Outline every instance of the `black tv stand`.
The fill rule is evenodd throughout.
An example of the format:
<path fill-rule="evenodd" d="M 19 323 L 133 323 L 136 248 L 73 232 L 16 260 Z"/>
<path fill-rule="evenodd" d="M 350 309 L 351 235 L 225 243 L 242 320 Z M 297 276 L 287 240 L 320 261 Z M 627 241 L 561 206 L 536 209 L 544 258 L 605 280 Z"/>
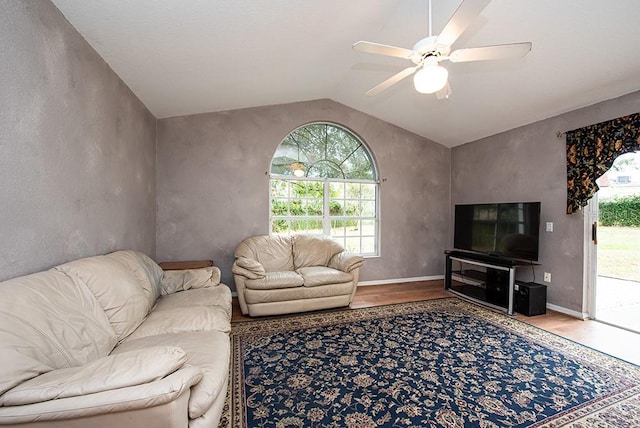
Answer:
<path fill-rule="evenodd" d="M 515 273 L 517 267 L 526 265 L 518 261 L 497 256 L 448 249 L 445 253 L 445 289 L 460 296 L 505 312 L 512 316 L 514 312 L 514 295 Z M 453 270 L 453 262 L 457 262 L 460 266 L 458 270 Z"/>

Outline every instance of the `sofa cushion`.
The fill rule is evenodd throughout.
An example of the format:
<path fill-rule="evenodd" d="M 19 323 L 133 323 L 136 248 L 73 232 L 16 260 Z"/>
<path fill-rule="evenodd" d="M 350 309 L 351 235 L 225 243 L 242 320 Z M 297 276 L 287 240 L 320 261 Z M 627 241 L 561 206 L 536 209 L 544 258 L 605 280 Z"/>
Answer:
<path fill-rule="evenodd" d="M 198 331 L 218 331 L 228 333 L 230 330 L 230 321 L 225 310 L 218 306 L 194 306 L 190 308 L 177 308 L 160 311 L 152 311 L 149 315 L 139 327 L 125 339 L 127 341 L 149 336 L 170 333 L 197 332 Z"/>
<path fill-rule="evenodd" d="M 223 284 L 212 287 L 208 287 L 196 289 L 192 289 L 163 296 L 157 301 L 156 305 L 153 309 L 153 312 L 167 310 L 172 310 L 178 308 L 191 308 L 195 306 L 217 306 L 222 308 L 230 320 L 232 312 L 232 297 L 230 288 Z"/>
<path fill-rule="evenodd" d="M 256 290 L 291 288 L 303 286 L 304 282 L 303 277 L 294 271 L 283 271 L 281 272 L 267 272 L 264 278 L 256 279 L 249 279 L 245 281 L 245 286 L 250 289 L 258 289 Z"/>
<path fill-rule="evenodd" d="M 309 267 L 304 267 L 297 270 L 304 279 L 304 287 L 313 287 L 322 285 L 344 283 L 349 282 L 353 280 L 353 275 L 349 273 L 343 272 L 332 268 L 320 266 L 313 266 Z"/>
<path fill-rule="evenodd" d="M 103 357 L 79 367 L 65 368 L 51 371 L 24 382 L 0 396 L 0 406 L 14 406 L 37 403 L 69 397 L 75 397 L 123 388 L 152 382 L 172 373 L 183 366 L 186 361 L 186 354 L 181 348 L 173 346 L 157 346 Z"/>
<path fill-rule="evenodd" d="M 257 261 L 263 266 L 266 272 L 293 271 L 294 265 L 292 251 L 292 238 L 288 236 L 271 236 L 265 235 L 251 237 L 244 240 L 237 247 L 235 253 L 236 258 L 243 257 Z"/>
<path fill-rule="evenodd" d="M 89 290 L 82 284 L 75 282 L 61 272 L 47 271 L 17 278 L 0 283 L 0 355 L 0 394 L 26 380 L 55 369 L 79 366 L 108 354 L 116 344 L 117 339 L 105 313 Z"/>
<path fill-rule="evenodd" d="M 343 247 L 339 244 L 331 239 L 326 237 L 319 237 L 304 235 L 295 235 L 293 238 L 293 260 L 295 269 L 310 266 L 327 266 L 329 262 L 334 255 L 343 251 Z"/>
<path fill-rule="evenodd" d="M 154 303 L 150 300 L 152 293 L 145 291 L 136 275 L 130 268 L 129 264 L 122 261 L 120 256 L 98 256 L 81 259 L 58 266 L 54 269 L 65 273 L 75 280 L 87 286 L 91 291 L 105 312 L 119 340 L 123 340 L 127 336 L 141 324 Z"/>
<path fill-rule="evenodd" d="M 160 281 L 163 275 L 162 269 L 152 260 L 144 254 L 136 251 L 127 250 L 125 251 L 117 251 L 106 255 L 105 257 L 117 260 L 128 268 L 138 281 L 138 285 L 142 288 L 148 301 L 152 305 L 160 295 Z"/>
<path fill-rule="evenodd" d="M 220 283 L 220 270 L 216 267 L 205 267 L 207 268 L 165 271 L 161 281 L 161 295 L 167 295 L 181 291 L 192 289 L 215 286 Z"/>
<path fill-rule="evenodd" d="M 230 344 L 227 334 L 214 331 L 210 332 L 201 332 L 157 335 L 124 342 L 114 350 L 114 354 L 140 349 L 152 346 L 178 346 L 186 352 L 187 358 L 186 364 L 197 367 L 202 370 L 203 374 L 201 381 L 192 387 L 189 402 L 189 417 L 193 419 L 197 418 L 207 411 L 220 393 L 225 394 L 227 385 L 230 359 Z"/>

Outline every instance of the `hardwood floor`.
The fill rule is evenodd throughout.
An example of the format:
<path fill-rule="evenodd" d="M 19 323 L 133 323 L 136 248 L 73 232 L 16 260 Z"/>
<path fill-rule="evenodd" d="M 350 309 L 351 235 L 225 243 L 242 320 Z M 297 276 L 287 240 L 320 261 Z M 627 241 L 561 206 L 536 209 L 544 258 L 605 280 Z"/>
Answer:
<path fill-rule="evenodd" d="M 514 316 L 517 319 L 619 358 L 640 365 L 640 335 L 595 321 L 578 319 L 555 311 L 547 311 L 547 314 L 530 317 L 518 314 Z M 346 310 L 375 306 L 448 297 L 455 297 L 444 289 L 442 280 L 404 283 L 379 285 L 358 287 L 354 300 L 349 308 L 341 309 Z M 236 297 L 234 297 L 232 322 L 250 321 L 255 319 L 242 315 Z"/>

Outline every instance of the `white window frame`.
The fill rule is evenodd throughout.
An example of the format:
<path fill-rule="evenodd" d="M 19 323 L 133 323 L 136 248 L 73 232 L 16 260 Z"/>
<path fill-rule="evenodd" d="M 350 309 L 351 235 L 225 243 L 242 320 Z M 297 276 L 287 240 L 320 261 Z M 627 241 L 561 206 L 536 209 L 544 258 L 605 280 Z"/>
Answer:
<path fill-rule="evenodd" d="M 375 257 L 379 256 L 380 248 L 380 234 L 379 207 L 380 203 L 379 192 L 379 182 L 375 181 L 365 180 L 318 178 L 294 178 L 290 176 L 271 174 L 269 189 L 271 190 L 273 180 L 278 180 L 292 182 L 305 182 L 310 181 L 323 183 L 323 214 L 318 216 L 300 215 L 273 215 L 273 201 L 276 199 L 285 199 L 288 201 L 299 199 L 299 197 L 292 195 L 289 189 L 289 194 L 286 198 L 281 196 L 275 197 L 270 194 L 269 203 L 269 225 L 270 235 L 291 235 L 303 233 L 321 236 L 328 236 L 335 240 L 348 249 L 347 241 L 348 235 L 337 237 L 332 235 L 331 221 L 359 221 L 361 226 L 363 221 L 372 221 L 374 225 L 373 235 L 366 235 L 360 234 L 351 236 L 351 238 L 360 238 L 359 246 L 362 250 L 362 240 L 368 238 L 373 238 L 374 244 L 374 251 L 370 252 L 355 252 L 365 257 Z M 367 216 L 363 215 L 355 216 L 332 216 L 330 213 L 330 204 L 331 200 L 330 191 L 330 185 L 333 183 L 352 183 L 374 185 L 375 193 L 375 212 L 373 216 Z M 273 230 L 273 223 L 278 220 L 294 221 L 301 220 L 310 220 L 321 221 L 322 225 L 322 233 L 297 232 L 288 227 L 286 233 L 275 233 Z M 345 197 L 341 200 L 350 201 L 355 201 L 355 199 Z M 362 197 L 360 197 L 357 201 L 362 201 Z"/>
<path fill-rule="evenodd" d="M 294 129 L 287 136 L 299 129 L 311 125 L 327 125 L 342 129 L 357 139 L 370 160 L 373 175 L 376 179 L 372 180 L 362 179 L 324 178 L 300 177 L 271 173 L 271 168 L 269 175 L 269 235 L 291 235 L 305 233 L 291 230 L 291 221 L 303 220 L 321 221 L 322 227 L 322 233 L 315 233 L 315 235 L 321 235 L 330 237 L 340 243 L 349 251 L 347 244 L 347 233 L 345 229 L 345 236 L 335 237 L 331 235 L 331 221 L 359 221 L 360 234 L 350 236 L 351 238 L 360 237 L 359 247 L 362 249 L 363 238 L 374 238 L 374 252 L 354 252 L 365 257 L 378 257 L 380 253 L 380 184 L 376 164 L 371 152 L 364 142 L 350 130 L 338 124 L 327 122 L 311 122 Z M 302 181 L 323 182 L 323 205 L 322 215 L 317 216 L 301 215 L 273 215 L 273 199 L 285 199 L 289 202 L 301 198 L 291 195 L 291 186 L 289 186 L 289 193 L 287 197 L 271 195 L 272 184 L 273 180 L 280 180 L 290 182 Z M 375 212 L 373 216 L 330 216 L 330 187 L 331 183 L 358 183 L 374 185 L 375 193 Z M 276 233 L 273 229 L 274 221 L 284 220 L 288 221 L 287 233 Z M 362 221 L 374 221 L 373 235 L 362 235 Z M 354 199 L 344 197 L 343 201 L 354 201 Z M 358 201 L 362 202 L 362 192 Z"/>

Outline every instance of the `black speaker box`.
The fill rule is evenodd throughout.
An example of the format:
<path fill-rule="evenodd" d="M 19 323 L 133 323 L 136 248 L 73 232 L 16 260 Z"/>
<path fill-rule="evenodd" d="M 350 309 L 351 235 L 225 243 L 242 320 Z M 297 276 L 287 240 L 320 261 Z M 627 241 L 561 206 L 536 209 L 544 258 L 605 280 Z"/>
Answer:
<path fill-rule="evenodd" d="M 520 283 L 516 282 L 516 286 L 517 290 L 514 290 L 514 301 L 515 311 L 521 314 L 528 316 L 540 315 L 546 313 L 546 294 L 547 288 L 545 285 L 534 283 Z"/>

